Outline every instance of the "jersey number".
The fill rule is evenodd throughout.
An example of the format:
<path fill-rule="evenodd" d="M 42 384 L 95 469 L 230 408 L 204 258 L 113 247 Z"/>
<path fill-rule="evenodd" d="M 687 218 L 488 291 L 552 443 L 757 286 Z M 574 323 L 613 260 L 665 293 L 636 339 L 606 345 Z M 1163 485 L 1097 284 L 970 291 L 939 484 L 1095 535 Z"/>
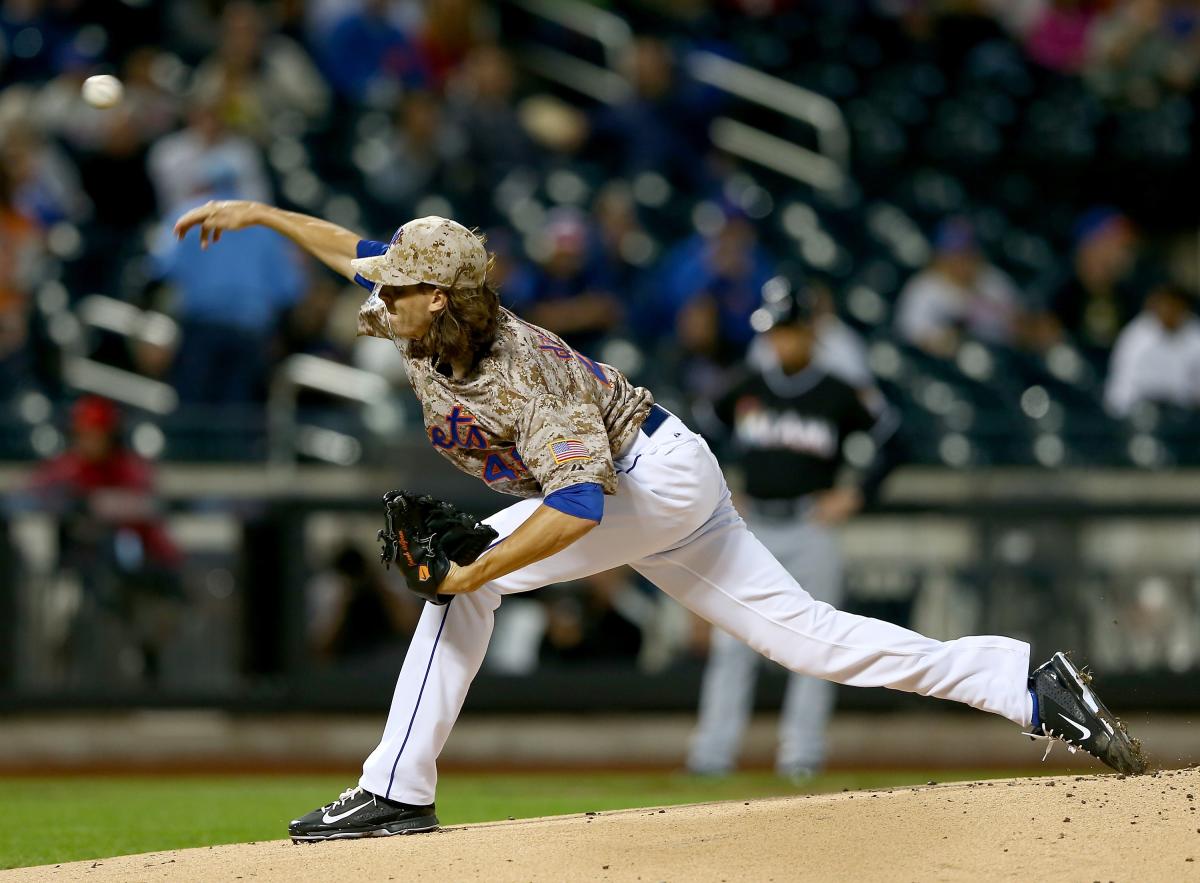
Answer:
<path fill-rule="evenodd" d="M 519 479 L 519 473 L 528 472 L 519 455 L 514 449 L 508 453 L 512 460 L 511 465 L 503 454 L 493 453 L 488 455 L 483 465 L 483 479 L 489 484 L 498 481 L 515 481 Z"/>

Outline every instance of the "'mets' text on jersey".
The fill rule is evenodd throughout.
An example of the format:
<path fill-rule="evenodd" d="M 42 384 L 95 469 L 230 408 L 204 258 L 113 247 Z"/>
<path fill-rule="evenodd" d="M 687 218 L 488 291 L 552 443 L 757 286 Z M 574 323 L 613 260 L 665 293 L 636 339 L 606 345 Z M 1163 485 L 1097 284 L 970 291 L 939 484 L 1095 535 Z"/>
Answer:
<path fill-rule="evenodd" d="M 740 456 L 747 495 L 761 499 L 793 498 L 833 487 L 842 461 L 841 446 L 846 437 L 856 431 L 869 432 L 878 422 L 855 389 L 813 366 L 789 377 L 776 370 L 750 373 L 736 381 L 714 405 L 718 418 L 730 430 Z"/>
<path fill-rule="evenodd" d="M 429 359 L 404 358 L 413 389 L 421 404 L 429 443 L 460 469 L 481 479 L 498 491 L 524 497 L 544 495 L 579 483 L 598 483 L 606 493 L 615 493 L 617 482 L 613 459 L 635 436 L 654 401 L 649 391 L 632 385 L 618 370 L 577 353 L 556 336 L 502 309 L 495 343 L 468 377 L 458 381 L 439 372 Z"/>

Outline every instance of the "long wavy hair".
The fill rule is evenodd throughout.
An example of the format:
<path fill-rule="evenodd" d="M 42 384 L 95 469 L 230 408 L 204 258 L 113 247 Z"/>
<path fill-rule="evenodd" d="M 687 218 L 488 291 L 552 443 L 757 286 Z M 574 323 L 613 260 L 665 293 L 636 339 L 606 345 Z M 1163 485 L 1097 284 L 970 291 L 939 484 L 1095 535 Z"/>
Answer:
<path fill-rule="evenodd" d="M 486 282 L 482 286 L 470 288 L 456 288 L 440 289 L 447 297 L 446 307 L 436 314 L 428 331 L 421 338 L 410 341 L 408 351 L 411 356 L 418 358 L 432 358 L 439 363 L 467 362 L 474 364 L 490 350 L 498 330 L 500 306 L 499 294 Z"/>

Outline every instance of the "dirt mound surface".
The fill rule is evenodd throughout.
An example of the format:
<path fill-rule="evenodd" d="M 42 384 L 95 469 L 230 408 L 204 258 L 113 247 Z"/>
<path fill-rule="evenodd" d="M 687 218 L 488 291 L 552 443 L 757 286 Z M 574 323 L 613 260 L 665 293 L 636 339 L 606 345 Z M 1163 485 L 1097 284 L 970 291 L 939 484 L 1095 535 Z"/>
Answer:
<path fill-rule="evenodd" d="M 338 879 L 417 881 L 545 881 L 898 880 L 1200 880 L 1200 769 L 1192 768 L 1137 777 L 1083 776 L 991 781 L 588 814 L 465 826 L 425 835 L 295 845 L 285 841 L 181 850 L 0 872 L 2 882 L 84 880 L 93 883 L 171 880 L 326 881 Z"/>

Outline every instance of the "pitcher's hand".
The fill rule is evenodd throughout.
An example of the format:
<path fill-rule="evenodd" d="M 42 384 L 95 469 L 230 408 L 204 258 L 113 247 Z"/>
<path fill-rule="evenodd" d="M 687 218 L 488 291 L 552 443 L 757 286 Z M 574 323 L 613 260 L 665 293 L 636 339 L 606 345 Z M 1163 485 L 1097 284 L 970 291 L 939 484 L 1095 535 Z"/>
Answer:
<path fill-rule="evenodd" d="M 200 241 L 202 249 L 207 249 L 209 244 L 219 241 L 221 234 L 226 231 L 241 229 L 259 223 L 262 210 L 266 207 L 257 202 L 242 200 L 222 200 L 208 202 L 187 212 L 176 221 L 174 232 L 178 238 L 182 239 L 192 227 L 200 225 Z"/>

